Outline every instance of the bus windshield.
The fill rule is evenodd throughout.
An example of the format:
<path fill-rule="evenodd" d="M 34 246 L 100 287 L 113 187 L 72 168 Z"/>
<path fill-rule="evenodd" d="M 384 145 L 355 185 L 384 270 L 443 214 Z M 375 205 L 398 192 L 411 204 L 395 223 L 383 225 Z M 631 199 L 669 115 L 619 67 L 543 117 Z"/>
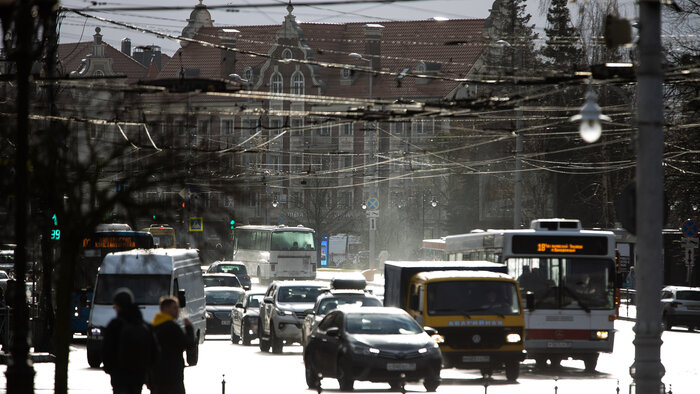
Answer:
<path fill-rule="evenodd" d="M 551 257 L 549 258 L 509 258 L 506 262 L 509 268 L 509 273 L 517 278 L 522 292 L 533 292 L 535 299 L 535 308 L 552 309 L 612 309 L 614 305 L 614 267 L 613 260 L 585 258 L 565 258 Z"/>
<path fill-rule="evenodd" d="M 521 314 L 516 285 L 511 282 L 466 280 L 464 281 L 449 281 L 429 283 L 427 287 L 427 306 L 429 315 L 486 315 L 490 314 L 507 315 L 514 315 Z"/>
<path fill-rule="evenodd" d="M 271 250 L 278 251 L 293 251 L 298 250 L 311 251 L 315 250 L 313 233 L 309 232 L 291 231 L 272 232 L 270 251 Z"/>

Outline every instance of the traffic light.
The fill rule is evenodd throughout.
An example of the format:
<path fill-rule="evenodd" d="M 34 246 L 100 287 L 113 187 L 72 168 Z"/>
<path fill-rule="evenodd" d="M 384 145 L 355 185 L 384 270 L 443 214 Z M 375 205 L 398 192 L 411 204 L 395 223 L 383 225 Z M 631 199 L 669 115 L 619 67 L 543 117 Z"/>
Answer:
<path fill-rule="evenodd" d="M 58 218 L 56 214 L 51 215 L 51 221 L 52 227 L 50 231 L 50 239 L 56 241 L 60 240 L 61 236 L 61 231 L 58 224 Z"/>
<path fill-rule="evenodd" d="M 230 220 L 230 229 L 233 230 L 234 230 L 235 226 L 235 220 L 231 219 L 233 220 Z"/>

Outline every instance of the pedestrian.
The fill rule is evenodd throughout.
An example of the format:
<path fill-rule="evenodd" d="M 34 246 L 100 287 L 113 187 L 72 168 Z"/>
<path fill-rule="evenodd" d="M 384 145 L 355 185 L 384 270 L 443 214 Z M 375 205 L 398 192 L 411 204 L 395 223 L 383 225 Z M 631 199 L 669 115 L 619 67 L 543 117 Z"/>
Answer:
<path fill-rule="evenodd" d="M 172 296 L 168 296 L 160 298 L 160 311 L 154 317 L 152 324 L 160 350 L 159 357 L 151 373 L 150 380 L 151 394 L 185 394 L 184 379 L 184 362 L 182 353 L 195 345 L 194 331 L 190 319 L 184 318 L 185 331 L 176 323 L 179 315 L 179 304 L 178 299 Z"/>
<path fill-rule="evenodd" d="M 631 266 L 628 274 L 626 278 L 626 284 L 628 288 L 635 288 L 635 284 L 636 276 L 634 266 Z"/>
<path fill-rule="evenodd" d="M 142 388 L 147 378 L 149 370 L 153 365 L 157 356 L 157 347 L 150 326 L 145 322 L 139 309 L 134 303 L 133 293 L 127 288 L 120 288 L 115 293 L 113 300 L 113 307 L 117 314 L 115 318 L 111 320 L 104 332 L 103 352 L 102 353 L 105 372 L 110 375 L 114 394 L 137 394 L 142 392 Z"/>

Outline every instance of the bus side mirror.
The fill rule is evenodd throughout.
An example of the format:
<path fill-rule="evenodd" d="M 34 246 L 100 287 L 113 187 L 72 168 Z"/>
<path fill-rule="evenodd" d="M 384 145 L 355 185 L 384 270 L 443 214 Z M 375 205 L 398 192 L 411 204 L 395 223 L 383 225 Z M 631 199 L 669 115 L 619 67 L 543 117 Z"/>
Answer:
<path fill-rule="evenodd" d="M 179 307 L 182 308 L 186 307 L 186 303 L 185 290 L 179 289 L 177 295 L 178 299 Z"/>
<path fill-rule="evenodd" d="M 526 307 L 529 311 L 533 311 L 535 308 L 535 301 L 534 294 L 535 293 L 527 291 L 525 295 L 526 301 Z"/>

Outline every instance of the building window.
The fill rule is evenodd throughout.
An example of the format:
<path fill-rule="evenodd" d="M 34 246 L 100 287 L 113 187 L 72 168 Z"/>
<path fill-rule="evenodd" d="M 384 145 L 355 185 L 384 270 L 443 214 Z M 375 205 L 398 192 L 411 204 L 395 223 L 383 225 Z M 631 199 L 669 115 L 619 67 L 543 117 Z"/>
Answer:
<path fill-rule="evenodd" d="M 340 135 L 345 136 L 352 136 L 353 132 L 353 124 L 354 123 L 350 122 L 348 123 L 344 123 L 339 126 L 340 128 Z"/>
<path fill-rule="evenodd" d="M 270 92 L 274 94 L 278 94 L 283 92 L 283 82 L 282 77 L 280 73 L 276 73 L 272 75 L 270 82 Z"/>
<path fill-rule="evenodd" d="M 186 135 L 185 131 L 186 131 L 185 125 L 181 122 L 178 122 L 176 127 L 178 136 L 184 137 Z"/>
<path fill-rule="evenodd" d="M 352 74 L 352 70 L 344 68 L 344 69 L 341 70 L 341 78 L 345 79 L 349 79 L 350 78 Z"/>
<path fill-rule="evenodd" d="M 229 135 L 227 136 L 233 135 L 234 129 L 234 120 L 232 119 L 222 119 L 221 122 L 221 131 L 222 135 Z"/>
<path fill-rule="evenodd" d="M 304 119 L 301 117 L 295 117 L 291 119 L 292 136 L 301 136 L 303 131 L 304 125 Z"/>
<path fill-rule="evenodd" d="M 292 51 L 289 49 L 284 49 L 284 51 L 282 53 L 282 58 L 285 59 L 291 59 L 292 57 Z"/>
<path fill-rule="evenodd" d="M 325 121 L 323 121 L 320 126 L 320 127 L 317 128 L 317 131 L 318 135 L 323 136 L 330 136 L 330 125 Z"/>
<path fill-rule="evenodd" d="M 428 119 L 426 120 L 417 120 L 412 122 L 412 130 L 413 134 L 423 134 L 430 135 L 434 134 L 434 119 Z"/>
<path fill-rule="evenodd" d="M 269 127 L 270 135 L 278 135 L 281 133 L 283 124 L 282 123 L 282 118 L 277 117 L 275 118 L 271 118 L 269 121 Z"/>
<path fill-rule="evenodd" d="M 257 118 L 249 118 L 251 117 L 242 119 L 242 129 L 243 129 L 248 131 L 248 135 L 254 135 L 258 130 L 257 131 L 259 124 L 259 119 Z"/>
<path fill-rule="evenodd" d="M 344 167 L 347 168 L 351 168 L 352 166 L 352 156 L 346 156 L 344 159 Z"/>
<path fill-rule="evenodd" d="M 292 79 L 292 92 L 290 93 L 297 95 L 303 95 L 305 91 L 304 81 L 304 77 L 302 73 L 298 71 L 297 71 L 293 74 Z"/>
<path fill-rule="evenodd" d="M 390 130 L 391 134 L 399 136 L 403 136 L 405 128 L 405 124 L 402 122 L 392 122 L 394 123 L 390 123 Z"/>
<path fill-rule="evenodd" d="M 253 75 L 253 71 L 251 67 L 246 67 L 244 71 L 244 80 L 245 78 L 248 82 L 248 84 L 250 84 L 254 81 L 252 81 Z"/>

